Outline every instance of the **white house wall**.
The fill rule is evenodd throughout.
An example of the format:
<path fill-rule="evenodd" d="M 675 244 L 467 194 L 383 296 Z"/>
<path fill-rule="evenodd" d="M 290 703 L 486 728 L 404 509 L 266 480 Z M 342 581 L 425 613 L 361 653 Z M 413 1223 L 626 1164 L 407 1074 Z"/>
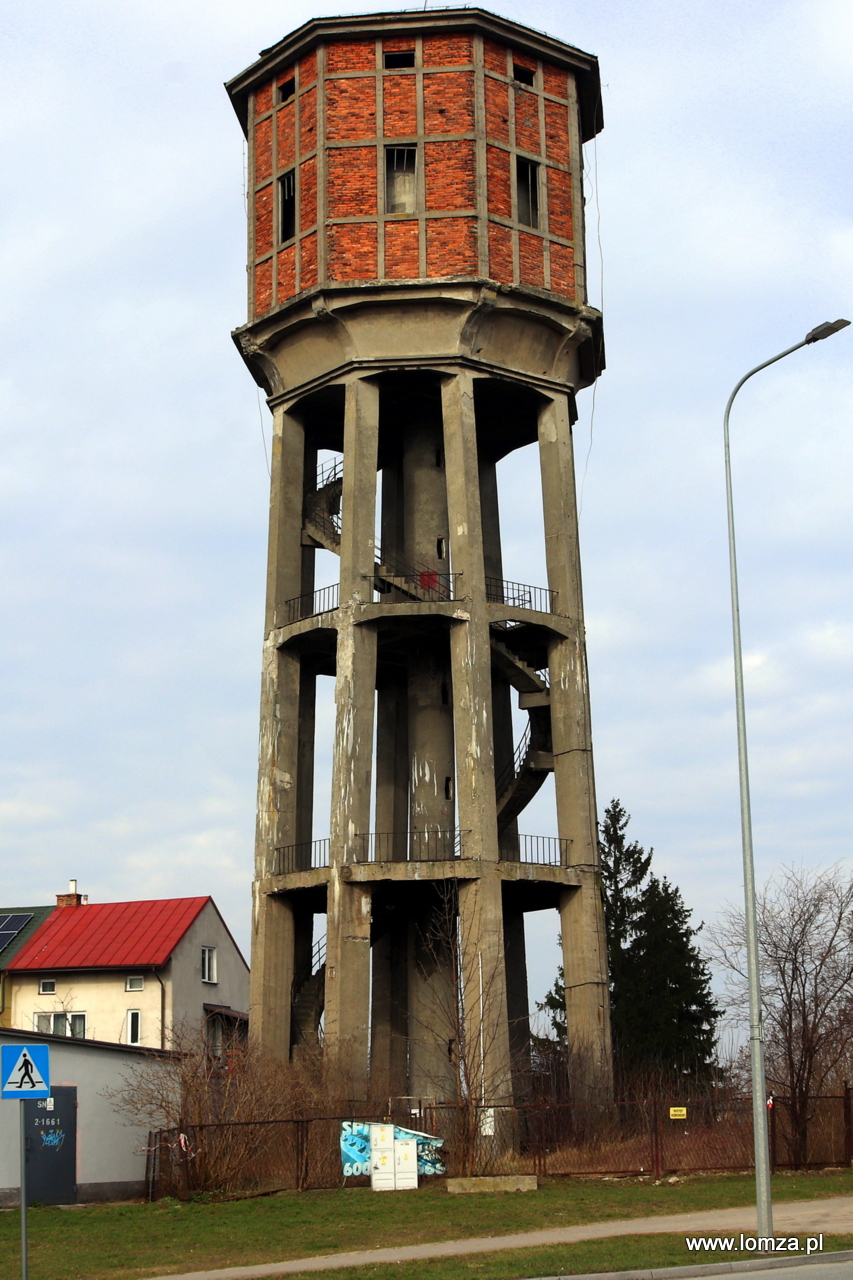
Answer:
<path fill-rule="evenodd" d="M 137 1009 L 141 1015 L 141 1044 L 145 1047 L 161 1048 L 160 1024 L 161 1018 L 161 985 L 153 972 L 128 969 L 123 971 L 62 973 L 46 971 L 38 974 L 12 973 L 7 976 L 7 988 L 11 995 L 12 1026 L 25 1030 L 34 1030 L 36 1013 L 86 1013 L 86 1038 L 127 1044 L 127 1013 Z M 143 991 L 126 992 L 126 977 L 142 973 L 144 983 Z M 56 980 L 56 995 L 39 995 L 39 981 L 47 976 Z M 167 1027 L 169 1019 L 170 994 L 168 989 L 171 979 L 167 965 L 160 975 L 166 988 Z M 197 1006 L 196 1016 L 201 1017 L 201 1007 Z"/>
<path fill-rule="evenodd" d="M 5 1029 L 0 1029 L 0 1044 L 47 1043 L 50 1049 L 51 1085 L 74 1085 L 77 1090 L 77 1149 L 76 1170 L 78 1202 L 97 1200 L 134 1198 L 144 1195 L 148 1126 L 127 1124 L 103 1095 L 105 1090 L 117 1087 L 125 1075 L 142 1060 L 140 1051 L 116 1045 L 100 1045 L 85 1041 L 66 1040 L 32 1034 L 15 1036 Z M 0 1206 L 7 1207 L 19 1203 L 19 1103 L 0 1101 Z"/>
<path fill-rule="evenodd" d="M 190 1026 L 198 1024 L 204 1003 L 225 1005 L 243 1012 L 248 1011 L 249 987 L 249 970 L 221 917 L 212 902 L 208 902 L 175 949 L 172 958 L 172 1003 L 173 1025 L 177 1028 L 183 1023 Z M 203 982 L 201 976 L 201 955 L 203 946 L 215 946 L 217 954 L 217 983 Z"/>

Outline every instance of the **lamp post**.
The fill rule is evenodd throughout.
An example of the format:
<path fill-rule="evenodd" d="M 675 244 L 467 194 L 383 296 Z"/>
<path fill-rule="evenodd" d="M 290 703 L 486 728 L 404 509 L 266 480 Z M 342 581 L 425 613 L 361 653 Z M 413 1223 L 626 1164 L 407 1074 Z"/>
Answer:
<path fill-rule="evenodd" d="M 729 555 L 736 701 L 742 845 L 743 859 L 752 1092 L 756 1182 L 757 1223 L 759 1236 L 773 1235 L 769 1151 L 765 1102 L 766 1089 L 757 930 L 755 887 L 743 681 L 743 673 L 729 439 L 729 415 L 735 397 L 746 381 L 758 372 L 804 346 L 825 338 L 849 325 L 849 321 L 840 319 L 833 322 L 824 322 L 808 333 L 803 340 L 755 367 L 740 379 L 729 397 L 724 416 L 724 436 Z"/>

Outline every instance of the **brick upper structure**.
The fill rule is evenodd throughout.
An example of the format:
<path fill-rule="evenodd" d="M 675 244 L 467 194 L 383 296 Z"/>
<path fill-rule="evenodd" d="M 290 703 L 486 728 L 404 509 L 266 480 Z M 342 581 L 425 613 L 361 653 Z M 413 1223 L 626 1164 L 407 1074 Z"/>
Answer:
<path fill-rule="evenodd" d="M 313 21 L 261 56 L 261 60 L 228 86 L 249 141 L 250 321 L 268 314 L 307 289 L 334 284 L 471 278 L 549 291 L 578 306 L 584 303 L 582 275 L 576 279 L 576 210 L 580 204 L 580 141 L 600 129 L 597 64 L 593 57 L 477 9 Z M 386 211 L 386 169 L 392 147 L 414 157 L 413 196 L 405 212 Z M 533 188 L 533 211 L 521 208 L 521 182 Z"/>

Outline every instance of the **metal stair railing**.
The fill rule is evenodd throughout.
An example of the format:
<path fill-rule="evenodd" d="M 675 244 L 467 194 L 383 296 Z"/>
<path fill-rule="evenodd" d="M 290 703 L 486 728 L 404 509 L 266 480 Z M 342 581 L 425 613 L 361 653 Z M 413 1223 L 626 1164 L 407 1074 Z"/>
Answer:
<path fill-rule="evenodd" d="M 526 835 L 519 834 L 513 841 L 517 840 L 517 849 L 513 848 L 512 855 L 502 852 L 502 860 L 537 865 L 564 866 L 568 865 L 568 853 L 572 840 L 564 838 Z"/>
<path fill-rule="evenodd" d="M 521 773 L 524 761 L 530 749 L 531 739 L 531 725 L 529 719 L 526 728 L 515 750 L 513 758 L 504 768 L 496 778 L 496 793 L 498 800 L 502 797 Z"/>
<path fill-rule="evenodd" d="M 329 485 L 342 479 L 343 471 L 343 460 L 340 455 L 317 464 L 316 489 L 318 491 Z"/>
<path fill-rule="evenodd" d="M 548 589 L 487 576 L 485 580 L 487 602 L 503 604 L 512 607 L 547 613 L 555 613 L 556 593 Z"/>
<path fill-rule="evenodd" d="M 283 603 L 284 622 L 278 625 L 291 625 L 301 620 L 336 610 L 339 605 L 340 583 L 335 583 L 320 589 L 314 592 L 292 598 Z"/>
<path fill-rule="evenodd" d="M 310 842 L 303 842 L 275 848 L 274 853 L 273 874 L 277 875 L 292 874 L 296 872 L 329 866 L 329 852 L 330 842 L 327 838 Z"/>
<path fill-rule="evenodd" d="M 393 862 L 393 852 L 398 842 L 405 838 L 408 861 L 449 861 L 461 857 L 461 839 L 467 832 L 455 828 L 424 831 L 366 833 L 361 836 L 365 850 L 365 862 Z"/>

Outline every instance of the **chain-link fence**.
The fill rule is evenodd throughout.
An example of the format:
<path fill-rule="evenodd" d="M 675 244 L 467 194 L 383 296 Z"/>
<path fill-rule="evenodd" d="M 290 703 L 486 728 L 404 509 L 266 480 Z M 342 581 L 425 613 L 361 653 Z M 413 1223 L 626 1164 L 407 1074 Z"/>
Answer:
<path fill-rule="evenodd" d="M 425 1103 L 394 1116 L 355 1109 L 351 1114 L 272 1121 L 194 1125 L 152 1133 L 149 1144 L 147 1178 L 149 1199 L 169 1195 L 184 1199 L 205 1192 L 248 1194 L 276 1190 L 334 1188 L 343 1183 L 339 1143 L 341 1121 L 389 1121 L 443 1138 L 442 1155 L 449 1177 L 523 1173 L 556 1176 L 610 1174 L 663 1176 L 681 1172 L 749 1169 L 753 1163 L 753 1123 L 750 1097 L 608 1103 L 563 1103 L 508 1106 L 440 1105 Z M 775 1097 L 769 1111 L 771 1158 L 774 1168 L 853 1165 L 853 1107 L 849 1088 L 844 1095 L 813 1099 L 806 1115 L 798 1115 L 788 1099 Z M 365 1177 L 346 1180 L 350 1185 L 367 1185 Z"/>

